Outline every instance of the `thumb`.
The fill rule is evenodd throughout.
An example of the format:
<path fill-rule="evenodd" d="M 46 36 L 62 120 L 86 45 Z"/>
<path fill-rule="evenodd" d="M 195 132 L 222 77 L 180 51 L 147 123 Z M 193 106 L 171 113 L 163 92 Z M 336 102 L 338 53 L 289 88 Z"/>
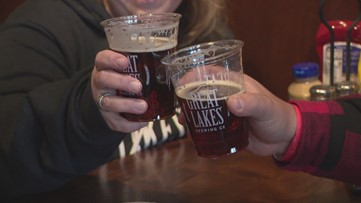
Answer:
<path fill-rule="evenodd" d="M 234 115 L 242 117 L 252 117 L 257 120 L 262 118 L 266 118 L 269 111 L 269 109 L 272 105 L 272 101 L 266 96 L 260 94 L 246 93 L 248 92 L 244 93 L 240 93 L 233 95 L 228 98 L 227 104 L 229 109 Z"/>

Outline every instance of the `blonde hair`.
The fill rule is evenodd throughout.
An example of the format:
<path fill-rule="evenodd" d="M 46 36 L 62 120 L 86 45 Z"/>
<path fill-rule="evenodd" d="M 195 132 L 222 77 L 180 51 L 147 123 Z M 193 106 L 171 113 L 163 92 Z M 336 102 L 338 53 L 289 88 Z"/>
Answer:
<path fill-rule="evenodd" d="M 210 33 L 218 33 L 223 31 L 221 30 L 217 30 L 216 27 L 217 23 L 221 22 L 226 20 L 226 16 L 224 15 L 224 11 L 226 7 L 226 3 L 225 0 L 184 0 L 176 11 L 182 14 L 181 25 L 181 32 L 179 38 L 179 43 L 180 47 L 190 45 L 196 41 L 203 41 L 202 39 L 206 38 Z"/>

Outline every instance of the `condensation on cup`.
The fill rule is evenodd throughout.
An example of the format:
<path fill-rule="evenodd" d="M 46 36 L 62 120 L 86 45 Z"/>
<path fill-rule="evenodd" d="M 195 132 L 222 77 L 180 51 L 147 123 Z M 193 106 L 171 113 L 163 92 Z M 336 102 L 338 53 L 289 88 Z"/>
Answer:
<path fill-rule="evenodd" d="M 221 156 L 234 153 L 242 150 L 248 146 L 248 132 L 245 118 L 235 116 L 229 111 L 226 103 L 229 96 L 240 93 L 245 91 L 244 85 L 242 59 L 242 50 L 243 42 L 238 40 L 225 40 L 195 45 L 182 49 L 162 59 L 162 63 L 166 65 L 169 76 L 173 84 L 178 101 L 186 120 L 187 125 L 199 156 L 209 158 L 217 158 Z"/>
<path fill-rule="evenodd" d="M 146 14 L 118 17 L 109 19 L 101 22 L 106 34 L 110 49 L 120 53 L 128 57 L 129 61 L 129 66 L 120 73 L 127 74 L 140 80 L 143 86 L 142 93 L 135 94 L 124 91 L 118 90 L 117 94 L 124 97 L 137 98 L 145 100 L 148 104 L 148 109 L 144 114 L 140 115 L 125 113 L 120 114 L 129 121 L 146 122 L 163 119 L 171 116 L 175 114 L 175 104 L 174 89 L 172 85 L 166 78 L 166 71 L 165 67 L 160 61 L 163 57 L 172 53 L 176 50 L 177 42 L 179 22 L 181 15 L 176 13 L 163 13 L 159 14 Z"/>

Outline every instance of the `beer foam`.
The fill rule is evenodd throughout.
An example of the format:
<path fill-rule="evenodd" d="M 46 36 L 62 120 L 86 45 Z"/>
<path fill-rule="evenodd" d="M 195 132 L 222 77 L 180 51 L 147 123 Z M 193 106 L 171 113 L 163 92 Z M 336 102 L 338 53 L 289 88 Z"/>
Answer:
<path fill-rule="evenodd" d="M 151 52 L 161 51 L 171 49 L 177 46 L 177 27 L 171 26 L 164 28 L 160 31 L 159 28 L 150 28 L 139 30 L 138 26 L 133 27 L 131 26 L 128 28 L 114 27 L 105 29 L 110 48 L 113 50 L 121 52 L 130 52 L 134 53 Z"/>
<path fill-rule="evenodd" d="M 198 81 L 186 84 L 186 85 L 181 86 L 176 89 L 176 95 L 181 98 L 188 100 L 193 100 L 192 95 L 196 94 L 196 95 L 200 96 L 196 99 L 203 100 L 207 100 L 209 94 L 215 89 L 216 89 L 220 92 L 218 93 L 220 97 L 217 96 L 217 100 L 225 99 L 230 96 L 236 93 L 243 92 L 244 92 L 244 90 L 243 86 L 239 84 L 232 81 L 218 80 L 214 80 L 212 81 Z M 222 86 L 222 89 L 218 88 Z"/>
<path fill-rule="evenodd" d="M 132 40 L 123 40 L 125 41 L 120 40 L 115 43 L 110 45 L 110 49 L 121 52 L 137 53 L 152 52 L 164 51 L 165 50 L 171 49 L 177 46 L 177 40 L 173 40 L 169 38 L 159 37 L 153 37 L 147 38 L 143 36 L 139 36 L 135 37 L 131 37 Z M 128 42 L 123 42 L 126 41 Z"/>

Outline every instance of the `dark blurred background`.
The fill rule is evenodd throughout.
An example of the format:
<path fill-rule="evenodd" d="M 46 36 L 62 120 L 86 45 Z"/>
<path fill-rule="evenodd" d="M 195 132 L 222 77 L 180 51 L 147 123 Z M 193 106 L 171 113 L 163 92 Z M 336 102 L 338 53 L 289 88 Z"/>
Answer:
<path fill-rule="evenodd" d="M 308 61 L 319 62 L 316 50 L 315 35 L 320 24 L 319 11 L 319 0 L 279 0 L 275 1 L 259 0 L 228 0 L 229 10 L 227 13 L 229 25 L 234 32 L 237 39 L 243 40 L 245 43 L 243 50 L 243 59 L 245 72 L 255 78 L 265 86 L 272 92 L 283 99 L 287 101 L 287 87 L 292 81 L 291 66 L 296 63 Z M 358 15 L 358 1 L 354 0 L 327 0 L 324 9 L 326 19 L 331 20 L 354 20 Z M 0 0 L 0 22 L 4 20 L 11 11 L 24 0 Z"/>

